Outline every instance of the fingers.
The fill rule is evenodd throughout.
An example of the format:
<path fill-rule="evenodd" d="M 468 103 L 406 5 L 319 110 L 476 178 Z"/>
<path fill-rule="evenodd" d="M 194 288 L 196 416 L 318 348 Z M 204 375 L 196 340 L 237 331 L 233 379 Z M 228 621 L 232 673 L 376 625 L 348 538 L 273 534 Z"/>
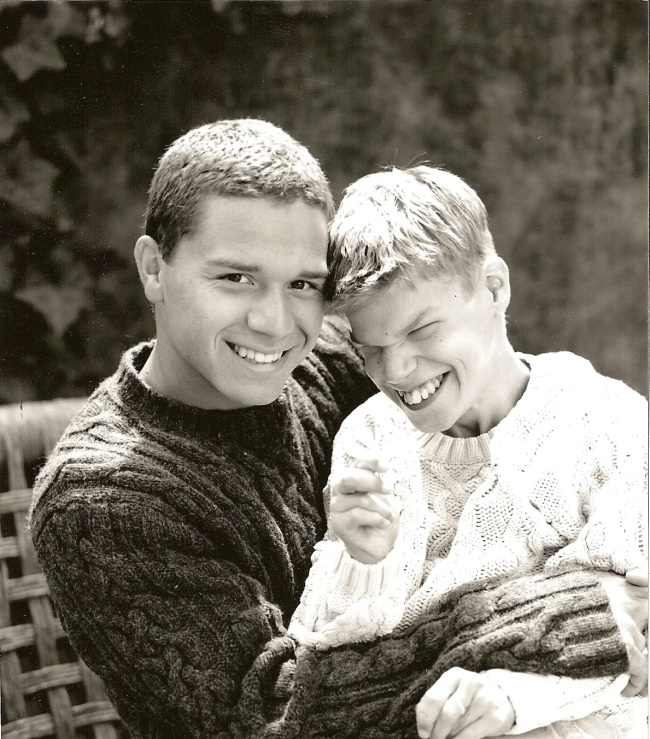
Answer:
<path fill-rule="evenodd" d="M 647 644 L 646 638 L 637 625 L 634 619 L 627 613 L 618 611 L 615 615 L 624 642 L 628 653 L 629 669 L 630 677 L 627 685 L 622 692 L 623 696 L 630 697 L 641 693 L 647 685 L 648 677 Z"/>
<path fill-rule="evenodd" d="M 625 576 L 628 583 L 640 587 L 644 587 L 647 589 L 649 584 L 648 579 L 648 566 L 644 567 L 646 568 L 638 567 L 627 572 Z M 647 598 L 647 591 L 646 596 Z"/>
<path fill-rule="evenodd" d="M 397 515 L 392 511 L 386 512 L 382 512 L 366 509 L 360 507 L 356 507 L 344 512 L 346 517 L 345 522 L 345 529 L 354 531 L 360 529 L 376 529 L 381 530 L 389 528 L 397 519 Z"/>
<path fill-rule="evenodd" d="M 641 632 L 648 628 L 648 588 L 644 583 L 644 576 L 642 568 L 636 568 L 624 576 L 612 572 L 600 571 L 594 572 L 604 589 L 608 597 L 613 615 L 623 633 L 629 628 L 626 622 L 630 617 Z M 633 581 L 639 582 L 638 586 Z"/>
<path fill-rule="evenodd" d="M 356 493 L 382 493 L 387 494 L 392 492 L 390 486 L 382 480 L 375 471 L 361 467 L 351 467 L 346 469 L 332 480 L 332 490 L 334 494 L 345 495 Z"/>
<path fill-rule="evenodd" d="M 467 685 L 457 694 L 458 689 L 461 685 L 462 675 L 465 671 L 458 668 L 452 668 L 442 675 L 430 689 L 424 695 L 416 708 L 416 725 L 419 737 L 423 739 L 427 738 L 444 739 L 449 736 L 449 732 L 454 725 L 465 712 L 466 708 L 465 697 L 467 690 Z"/>
<path fill-rule="evenodd" d="M 631 674 L 628 683 L 621 693 L 622 697 L 633 697 L 637 695 L 642 695 L 647 694 L 647 683 L 647 675 L 638 674 Z"/>
<path fill-rule="evenodd" d="M 330 508 L 330 515 L 354 512 L 361 517 L 356 521 L 357 525 L 372 525 L 361 520 L 365 512 L 377 514 L 383 517 L 387 522 L 392 523 L 399 516 L 395 500 L 390 496 L 384 494 L 364 493 L 350 494 L 335 496 L 331 499 Z"/>
<path fill-rule="evenodd" d="M 372 459 L 357 459 L 353 466 L 356 468 L 364 469 L 372 471 L 378 473 L 386 472 L 389 468 L 379 460 L 374 458 Z"/>
<path fill-rule="evenodd" d="M 495 709 L 495 713 L 491 716 L 482 716 L 481 718 L 455 733 L 451 735 L 454 739 L 483 739 L 486 737 L 502 736 L 504 732 L 494 728 L 497 724 L 501 722 L 501 718 L 498 714 L 498 709 Z"/>
<path fill-rule="evenodd" d="M 483 739 L 483 737 L 500 735 L 510 730 L 514 723 L 515 718 L 513 709 L 507 696 L 498 685 L 485 676 L 458 668 L 451 668 L 425 694 L 416 708 L 416 725 L 420 738 L 441 739 Z"/>
<path fill-rule="evenodd" d="M 648 672 L 647 651 L 645 648 L 645 639 L 641 635 L 641 639 L 637 639 L 632 644 L 626 640 L 626 644 L 628 652 L 630 679 L 621 694 L 625 697 L 631 697 L 639 694 L 646 688 L 648 679 Z"/>

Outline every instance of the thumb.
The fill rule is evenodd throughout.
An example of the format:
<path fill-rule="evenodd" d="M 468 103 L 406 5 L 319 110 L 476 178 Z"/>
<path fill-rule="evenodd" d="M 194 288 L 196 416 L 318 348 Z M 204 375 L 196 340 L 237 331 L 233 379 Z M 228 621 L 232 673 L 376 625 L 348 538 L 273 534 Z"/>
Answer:
<path fill-rule="evenodd" d="M 633 569 L 628 571 L 625 576 L 627 581 L 631 584 L 642 587 L 648 587 L 648 573 L 647 566 L 645 569 L 641 567 L 637 567 Z"/>

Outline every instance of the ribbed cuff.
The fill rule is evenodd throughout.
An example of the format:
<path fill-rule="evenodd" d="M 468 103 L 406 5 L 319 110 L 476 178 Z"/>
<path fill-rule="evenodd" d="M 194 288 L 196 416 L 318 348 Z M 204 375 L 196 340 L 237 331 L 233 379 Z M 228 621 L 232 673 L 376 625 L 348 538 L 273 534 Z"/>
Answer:
<path fill-rule="evenodd" d="M 333 578 L 332 587 L 338 589 L 348 597 L 358 600 L 376 597 L 386 590 L 396 585 L 401 568 L 403 554 L 399 535 L 393 549 L 379 562 L 372 564 L 365 564 L 352 557 L 346 549 L 342 554 L 337 572 Z"/>

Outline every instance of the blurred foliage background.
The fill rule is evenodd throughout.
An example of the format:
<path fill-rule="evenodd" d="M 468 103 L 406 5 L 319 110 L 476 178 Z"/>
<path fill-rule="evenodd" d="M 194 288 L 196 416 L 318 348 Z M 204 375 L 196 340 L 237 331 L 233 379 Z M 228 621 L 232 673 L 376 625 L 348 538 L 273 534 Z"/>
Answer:
<path fill-rule="evenodd" d="M 142 295 L 131 253 L 141 229 L 149 181 L 159 155 L 174 138 L 194 125 L 224 117 L 259 116 L 284 127 L 313 151 L 329 174 L 336 197 L 353 179 L 384 166 L 429 162 L 449 168 L 472 184 L 487 203 L 497 248 L 511 267 L 513 292 L 509 321 L 515 348 L 533 352 L 568 349 L 588 357 L 601 372 L 620 378 L 647 395 L 647 3 L 640 0 L 438 0 L 434 2 L 209 1 L 181 2 L 50 2 L 1 0 L 0 15 L 0 403 L 85 394 L 114 369 L 124 348 L 153 335 L 152 315 Z"/>

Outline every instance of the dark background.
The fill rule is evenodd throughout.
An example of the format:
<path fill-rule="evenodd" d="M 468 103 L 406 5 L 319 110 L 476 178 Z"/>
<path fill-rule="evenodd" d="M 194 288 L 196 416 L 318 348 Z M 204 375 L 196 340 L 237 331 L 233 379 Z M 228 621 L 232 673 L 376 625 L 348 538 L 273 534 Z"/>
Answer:
<path fill-rule="evenodd" d="M 588 357 L 601 372 L 620 378 L 647 395 L 647 69 L 648 3 L 641 0 L 463 0 L 423 2 L 298 2 L 209 2 L 5 2 L 0 7 L 0 403 L 86 394 L 114 369 L 124 348 L 153 334 L 152 316 L 137 279 L 131 251 L 141 228 L 148 184 L 158 157 L 170 142 L 192 126 L 224 117 L 259 116 L 282 126 L 310 148 L 328 172 L 336 198 L 351 180 L 386 165 L 428 162 L 446 167 L 465 178 L 485 200 L 497 249 L 510 265 L 513 290 L 508 329 L 516 349 L 533 352 L 568 349 Z"/>

